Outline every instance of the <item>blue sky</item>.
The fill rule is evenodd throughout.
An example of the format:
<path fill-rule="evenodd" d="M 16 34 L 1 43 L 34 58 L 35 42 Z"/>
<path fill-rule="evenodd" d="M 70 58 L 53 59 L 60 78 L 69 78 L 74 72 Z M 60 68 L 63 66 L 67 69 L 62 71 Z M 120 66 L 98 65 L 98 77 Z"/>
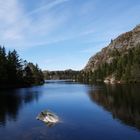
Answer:
<path fill-rule="evenodd" d="M 38 63 L 40 67 L 44 70 L 56 70 L 73 69 L 78 70 L 83 68 L 87 62 L 89 58 L 108 44 L 109 44 L 111 39 L 113 39 L 122 33 L 130 30 L 140 23 L 140 0 L 0 0 L 0 44 L 5 46 L 9 50 L 16 49 L 22 58 L 35 63 Z"/>

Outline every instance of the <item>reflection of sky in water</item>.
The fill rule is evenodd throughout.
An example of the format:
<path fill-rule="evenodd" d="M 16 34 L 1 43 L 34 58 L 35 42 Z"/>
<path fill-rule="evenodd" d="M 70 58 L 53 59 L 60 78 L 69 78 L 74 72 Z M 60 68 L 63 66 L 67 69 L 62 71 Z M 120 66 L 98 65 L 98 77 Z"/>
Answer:
<path fill-rule="evenodd" d="M 140 140 L 140 135 L 139 130 L 135 130 L 134 128 L 139 128 L 140 101 L 139 86 L 113 86 L 98 85 L 90 86 L 82 84 L 62 83 L 48 83 L 43 86 L 39 86 L 32 88 L 24 88 L 24 89 L 1 91 L 0 94 L 0 137 L 4 140 L 18 139 L 25 140 L 35 139 L 40 140 L 38 139 L 47 140 L 45 139 L 54 140 L 70 140 L 77 139 L 84 140 L 99 139 L 116 140 L 121 139 Z M 49 128 L 42 122 L 35 120 L 36 117 L 42 110 L 49 109 L 56 113 L 60 118 L 61 122 L 53 127 Z"/>

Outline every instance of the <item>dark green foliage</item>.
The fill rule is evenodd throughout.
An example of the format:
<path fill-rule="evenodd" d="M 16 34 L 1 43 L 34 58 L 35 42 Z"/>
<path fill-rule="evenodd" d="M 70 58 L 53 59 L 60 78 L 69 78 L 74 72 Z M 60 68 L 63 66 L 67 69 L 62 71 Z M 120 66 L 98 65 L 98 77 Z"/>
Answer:
<path fill-rule="evenodd" d="M 36 85 L 38 84 L 42 84 L 44 81 L 44 77 L 42 71 L 39 69 L 37 64 L 35 65 L 32 63 L 28 63 L 26 67 L 25 68 L 24 73 L 24 77 L 25 83 L 29 84 L 27 83 L 31 84 L 29 83 L 33 84 L 32 83 Z"/>
<path fill-rule="evenodd" d="M 134 47 L 126 50 L 119 51 L 115 47 L 113 51 L 112 49 L 109 53 L 110 58 L 112 58 L 110 62 L 111 63 L 105 62 L 101 62 L 95 70 L 92 66 L 90 71 L 83 71 L 85 70 L 77 71 L 68 70 L 64 71 L 45 71 L 44 73 L 45 79 L 74 79 L 74 80 L 86 83 L 101 81 L 102 81 L 107 77 L 111 75 L 113 75 L 114 76 L 116 80 L 120 80 L 128 82 L 140 82 L 140 44 L 136 44 L 138 45 Z M 94 65 L 95 64 L 91 65 L 94 66 Z"/>
<path fill-rule="evenodd" d="M 6 66 L 7 68 L 7 62 L 5 48 L 4 47 L 0 47 L 0 84 L 4 84 L 3 83 L 5 84 L 6 83 L 8 78 L 7 71 Z"/>
<path fill-rule="evenodd" d="M 49 80 L 52 79 L 61 79 L 59 80 L 64 79 L 72 79 L 76 80 L 78 76 L 79 72 L 79 71 L 70 70 L 66 70 L 64 71 L 44 71 L 44 75 L 45 79 Z"/>
<path fill-rule="evenodd" d="M 16 51 L 15 50 L 12 52 L 9 51 L 7 57 L 6 56 L 7 60 L 7 67 L 4 69 L 7 69 L 8 83 L 9 84 L 17 84 L 17 83 L 21 84 L 22 82 L 22 69 L 23 69 L 22 65 L 22 61 L 19 57 Z"/>
<path fill-rule="evenodd" d="M 5 48 L 4 47 L 0 47 L 0 88 L 3 87 L 5 87 L 28 86 L 36 84 L 42 84 L 44 81 L 43 74 L 41 70 L 39 69 L 37 65 L 36 66 L 31 63 L 28 63 L 19 58 L 19 56 L 15 50 L 11 51 L 10 51 L 6 54 Z"/>
<path fill-rule="evenodd" d="M 110 57 L 112 57 L 113 58 L 111 62 L 111 63 L 104 62 L 99 65 L 98 66 L 94 72 L 90 71 L 83 71 L 79 73 L 78 77 L 79 81 L 86 82 L 84 81 L 88 82 L 103 81 L 107 76 L 114 75 L 116 80 L 122 80 L 128 82 L 140 82 L 140 44 L 136 44 L 138 45 L 134 47 L 124 51 L 120 52 L 116 49 L 112 50 L 112 52 L 110 52 Z"/>

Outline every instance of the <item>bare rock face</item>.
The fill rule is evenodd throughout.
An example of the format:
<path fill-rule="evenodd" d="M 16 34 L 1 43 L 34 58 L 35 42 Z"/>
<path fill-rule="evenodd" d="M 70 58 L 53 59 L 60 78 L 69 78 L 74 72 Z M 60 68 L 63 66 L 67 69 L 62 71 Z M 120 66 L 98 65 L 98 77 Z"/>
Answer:
<path fill-rule="evenodd" d="M 97 68 L 98 66 L 104 62 L 107 62 L 109 65 L 112 61 L 113 59 L 113 55 L 112 57 L 111 53 L 113 50 L 117 50 L 118 52 L 123 53 L 127 52 L 128 49 L 134 47 L 139 43 L 140 43 L 140 25 L 137 26 L 132 30 L 128 32 L 122 34 L 115 39 L 113 40 L 111 40 L 110 44 L 106 47 L 102 49 L 102 50 L 90 58 L 87 64 L 83 70 L 86 71 L 90 71 L 94 72 Z"/>

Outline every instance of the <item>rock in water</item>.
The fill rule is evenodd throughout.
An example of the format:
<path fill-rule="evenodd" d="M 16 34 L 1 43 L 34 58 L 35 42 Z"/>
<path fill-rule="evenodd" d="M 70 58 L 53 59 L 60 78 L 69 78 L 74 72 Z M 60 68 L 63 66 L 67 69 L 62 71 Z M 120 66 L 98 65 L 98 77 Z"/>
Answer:
<path fill-rule="evenodd" d="M 47 110 L 43 111 L 38 115 L 36 119 L 39 120 L 43 121 L 45 123 L 49 126 L 51 126 L 59 122 L 59 120 L 58 116 L 51 112 Z"/>

